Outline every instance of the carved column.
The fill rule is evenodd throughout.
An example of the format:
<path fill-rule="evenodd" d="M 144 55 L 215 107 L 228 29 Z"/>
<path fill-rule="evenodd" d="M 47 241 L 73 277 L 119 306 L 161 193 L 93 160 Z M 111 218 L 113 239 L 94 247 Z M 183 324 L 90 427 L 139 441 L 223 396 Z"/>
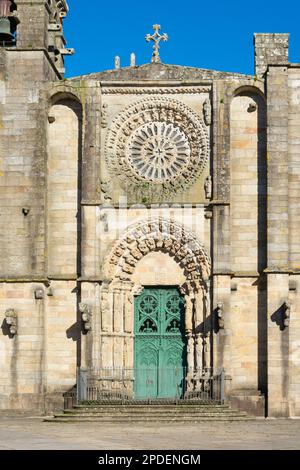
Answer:
<path fill-rule="evenodd" d="M 210 284 L 211 284 L 209 280 L 207 281 L 206 282 L 206 290 L 204 293 L 205 314 L 205 320 L 208 318 L 211 313 L 211 309 L 210 292 Z"/>
<path fill-rule="evenodd" d="M 200 332 L 200 328 L 202 331 L 203 326 L 204 316 L 204 299 L 203 292 L 200 288 L 199 290 L 195 295 L 195 314 L 194 316 L 195 330 L 197 333 Z"/>
<path fill-rule="evenodd" d="M 187 388 L 187 392 L 193 390 L 193 382 L 195 365 L 194 363 L 195 349 L 194 338 L 193 336 L 190 332 L 187 336 L 187 366 L 188 370 L 187 371 L 186 382 Z"/>
<path fill-rule="evenodd" d="M 126 369 L 133 369 L 134 365 L 133 350 L 134 349 L 133 346 L 134 346 L 133 337 L 129 336 L 127 336 L 124 340 L 124 365 Z"/>
<path fill-rule="evenodd" d="M 187 333 L 191 333 L 193 330 L 193 318 L 194 302 L 193 295 L 191 294 L 187 294 L 185 298 L 186 309 L 185 312 L 185 328 Z"/>
<path fill-rule="evenodd" d="M 202 373 L 203 365 L 203 349 L 202 338 L 201 334 L 197 334 L 199 335 L 196 335 L 196 365 L 197 375 L 199 375 L 199 377 Z"/>
<path fill-rule="evenodd" d="M 204 318 L 203 341 L 203 369 L 210 373 L 211 369 L 211 331 L 212 327 L 211 314 L 210 286 L 211 284 L 209 280 L 206 283 L 206 290 L 204 294 L 204 303 L 205 307 L 204 312 Z"/>
<path fill-rule="evenodd" d="M 134 285 L 130 282 L 126 282 L 128 283 L 123 283 L 124 306 L 124 329 L 125 333 L 133 333 L 134 325 L 134 296 L 132 290 Z"/>
<path fill-rule="evenodd" d="M 102 332 L 112 332 L 112 317 L 110 301 L 110 297 L 109 286 L 107 283 L 103 283 L 102 287 L 101 288 L 100 303 L 101 319 L 102 328 Z"/>
<path fill-rule="evenodd" d="M 113 289 L 113 329 L 114 333 L 118 333 L 122 332 L 123 328 L 123 293 L 119 286 L 115 286 Z"/>
<path fill-rule="evenodd" d="M 102 340 L 101 333 L 102 330 L 101 325 L 101 320 L 100 297 L 100 292 L 101 288 L 98 283 L 94 285 L 95 309 L 93 320 L 93 342 L 92 346 L 93 350 L 93 358 L 92 365 L 94 369 L 99 370 L 101 367 L 102 360 L 101 355 L 101 344 Z"/>
<path fill-rule="evenodd" d="M 203 335 L 203 371 L 204 369 L 206 373 L 209 372 L 210 368 L 210 337 L 207 333 L 207 335 Z"/>
<path fill-rule="evenodd" d="M 105 335 L 106 336 L 102 336 L 101 354 L 102 364 L 102 368 L 112 368 L 113 366 L 113 338 Z"/>
<path fill-rule="evenodd" d="M 134 353 L 133 355 L 134 347 L 134 339 L 133 335 L 134 329 L 134 298 L 132 290 L 133 290 L 133 285 L 130 281 L 126 283 L 123 283 L 124 307 L 124 329 L 126 336 L 124 339 L 124 365 L 125 369 L 133 369 L 134 365 Z M 130 387 L 132 393 L 133 391 L 133 382 L 126 382 L 126 386 Z"/>

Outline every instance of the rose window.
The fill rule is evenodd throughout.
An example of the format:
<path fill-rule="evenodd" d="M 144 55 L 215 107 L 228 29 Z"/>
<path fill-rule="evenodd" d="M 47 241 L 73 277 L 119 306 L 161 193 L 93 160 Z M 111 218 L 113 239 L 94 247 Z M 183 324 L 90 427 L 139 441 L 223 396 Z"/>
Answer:
<path fill-rule="evenodd" d="M 112 180 L 118 179 L 121 186 L 135 197 L 145 196 L 151 199 L 162 199 L 185 190 L 192 185 L 205 168 L 209 155 L 209 136 L 201 116 L 180 101 L 162 96 L 152 96 L 139 101 L 126 108 L 117 115 L 108 130 L 105 145 L 105 158 Z"/>
<path fill-rule="evenodd" d="M 127 153 L 128 161 L 134 172 L 146 180 L 167 181 L 173 178 L 188 164 L 191 155 L 191 151 L 189 143 L 185 135 L 178 126 L 161 122 L 152 122 L 139 127 L 133 134 L 128 142 Z"/>

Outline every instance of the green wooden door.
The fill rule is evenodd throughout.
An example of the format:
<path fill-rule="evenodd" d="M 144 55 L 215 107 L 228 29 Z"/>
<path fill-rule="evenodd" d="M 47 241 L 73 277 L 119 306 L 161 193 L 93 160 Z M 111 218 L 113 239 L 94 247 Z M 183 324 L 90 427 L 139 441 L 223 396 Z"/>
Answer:
<path fill-rule="evenodd" d="M 156 288 L 148 287 L 143 290 L 142 294 L 135 299 L 135 398 L 164 398 L 181 397 L 183 393 L 185 368 L 186 364 L 186 347 L 184 333 L 184 300 L 177 288 Z"/>

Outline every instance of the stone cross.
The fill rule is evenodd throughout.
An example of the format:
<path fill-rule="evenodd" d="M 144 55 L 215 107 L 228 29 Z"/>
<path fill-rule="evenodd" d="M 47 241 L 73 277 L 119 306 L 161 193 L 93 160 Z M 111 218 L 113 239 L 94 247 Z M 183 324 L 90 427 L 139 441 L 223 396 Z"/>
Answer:
<path fill-rule="evenodd" d="M 164 42 L 168 41 L 169 38 L 167 34 L 160 35 L 159 30 L 161 29 L 161 25 L 156 24 L 152 26 L 154 30 L 155 31 L 153 35 L 147 34 L 146 36 L 146 40 L 147 42 L 154 41 L 152 59 L 152 63 L 160 63 L 161 61 L 159 54 L 160 45 L 160 41 L 164 41 Z"/>

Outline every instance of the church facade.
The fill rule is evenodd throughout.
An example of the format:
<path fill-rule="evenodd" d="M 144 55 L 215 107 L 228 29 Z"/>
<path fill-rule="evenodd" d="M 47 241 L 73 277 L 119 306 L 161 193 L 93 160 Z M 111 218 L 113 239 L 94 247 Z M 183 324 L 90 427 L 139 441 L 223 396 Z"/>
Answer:
<path fill-rule="evenodd" d="M 66 0 L 0 0 L 0 255 L 1 330 L 0 335 L 0 409 L 52 411 L 62 406 L 64 394 L 75 387 L 80 370 L 88 371 L 106 387 L 111 384 L 134 398 L 178 398 L 199 393 L 210 378 L 223 372 L 225 399 L 254 415 L 275 417 L 300 416 L 300 65 L 288 62 L 289 34 L 255 34 L 255 76 L 163 64 L 159 56 L 159 44 L 167 38 L 155 24 L 153 34 L 146 37 L 155 44 L 151 62 L 137 67 L 133 55 L 129 67 L 122 67 L 116 57 L 115 69 L 64 80 L 64 56 L 74 51 L 65 47 L 62 22 L 68 11 Z"/>

